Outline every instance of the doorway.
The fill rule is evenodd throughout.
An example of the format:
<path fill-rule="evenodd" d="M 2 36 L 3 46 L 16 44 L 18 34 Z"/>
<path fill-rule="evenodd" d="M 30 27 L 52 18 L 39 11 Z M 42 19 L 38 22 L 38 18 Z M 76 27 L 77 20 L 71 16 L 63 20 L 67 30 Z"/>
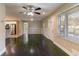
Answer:
<path fill-rule="evenodd" d="M 28 24 L 29 23 L 25 22 L 23 24 L 23 29 L 24 39 L 24 43 L 27 44 L 28 42 Z"/>

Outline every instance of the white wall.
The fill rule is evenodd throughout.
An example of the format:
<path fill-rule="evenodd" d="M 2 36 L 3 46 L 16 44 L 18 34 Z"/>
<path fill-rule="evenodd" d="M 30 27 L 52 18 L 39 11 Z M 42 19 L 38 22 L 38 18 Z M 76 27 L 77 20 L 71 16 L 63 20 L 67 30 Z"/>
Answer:
<path fill-rule="evenodd" d="M 5 50 L 5 26 L 3 21 L 5 18 L 5 6 L 2 4 L 0 4 L 0 56 Z"/>
<path fill-rule="evenodd" d="M 50 16 L 50 17 L 43 21 L 42 26 L 42 34 L 48 38 L 50 39 L 53 38 L 53 34 L 52 30 L 53 32 L 54 20 L 52 20 L 52 16 Z"/>
<path fill-rule="evenodd" d="M 19 32 L 19 35 L 22 35 L 23 33 L 23 22 L 21 21 L 19 21 L 18 25 L 19 23 L 19 30 L 18 28 Z"/>
<path fill-rule="evenodd" d="M 41 32 L 42 22 L 40 21 L 31 21 L 26 23 L 28 23 L 28 34 L 41 34 Z M 23 21 L 19 21 L 19 35 L 22 35 L 23 33 L 23 25 L 24 21 L 22 22 Z"/>
<path fill-rule="evenodd" d="M 29 34 L 41 34 L 41 24 L 43 24 L 39 21 L 32 21 L 34 22 L 29 22 L 29 28 L 28 26 L 29 30 Z"/>

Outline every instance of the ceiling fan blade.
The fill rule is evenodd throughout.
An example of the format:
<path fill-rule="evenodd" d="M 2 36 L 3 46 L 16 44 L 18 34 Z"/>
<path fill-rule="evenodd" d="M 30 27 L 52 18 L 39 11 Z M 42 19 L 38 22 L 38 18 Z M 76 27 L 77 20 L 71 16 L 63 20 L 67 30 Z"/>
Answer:
<path fill-rule="evenodd" d="M 33 12 L 36 14 L 40 15 L 40 13 L 38 12 Z"/>
<path fill-rule="evenodd" d="M 41 8 L 39 7 L 34 10 L 41 10 Z"/>
<path fill-rule="evenodd" d="M 18 13 L 22 13 L 24 12 L 20 12 Z"/>
<path fill-rule="evenodd" d="M 24 5 L 22 8 L 27 9 Z"/>

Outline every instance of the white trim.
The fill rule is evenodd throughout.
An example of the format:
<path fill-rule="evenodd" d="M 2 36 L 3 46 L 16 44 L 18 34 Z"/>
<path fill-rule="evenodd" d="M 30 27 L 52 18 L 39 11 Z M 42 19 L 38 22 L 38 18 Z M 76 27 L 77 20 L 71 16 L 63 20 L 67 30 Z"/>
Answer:
<path fill-rule="evenodd" d="M 59 15 L 73 8 L 77 6 L 79 6 L 79 4 L 77 4 L 73 5 L 72 7 L 70 7 L 63 11 L 61 11 L 57 14 Z"/>
<path fill-rule="evenodd" d="M 58 43 L 54 42 L 52 42 L 56 45 L 69 55 L 72 56 L 72 53 L 60 45 Z"/>
<path fill-rule="evenodd" d="M 1 53 L 0 51 L 0 57 L 6 50 L 5 48 Z"/>

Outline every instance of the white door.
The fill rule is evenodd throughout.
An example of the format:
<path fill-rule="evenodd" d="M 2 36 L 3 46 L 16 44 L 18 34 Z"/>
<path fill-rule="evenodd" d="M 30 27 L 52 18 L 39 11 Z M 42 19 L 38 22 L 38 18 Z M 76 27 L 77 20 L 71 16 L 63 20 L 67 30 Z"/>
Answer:
<path fill-rule="evenodd" d="M 23 32 L 24 36 L 24 43 L 28 43 L 28 23 L 26 22 L 24 22 L 24 34 Z"/>

